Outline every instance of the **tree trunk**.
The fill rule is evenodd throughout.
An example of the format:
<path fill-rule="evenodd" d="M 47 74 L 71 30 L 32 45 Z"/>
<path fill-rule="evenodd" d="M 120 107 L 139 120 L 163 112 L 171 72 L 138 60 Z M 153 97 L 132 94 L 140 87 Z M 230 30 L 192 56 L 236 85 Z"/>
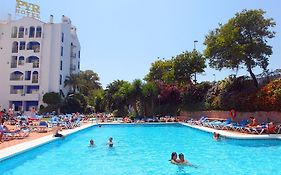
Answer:
<path fill-rule="evenodd" d="M 248 67 L 248 71 L 250 74 L 254 82 L 254 84 L 257 88 L 258 87 L 258 83 L 255 75 L 252 71 L 251 67 L 249 65 Z"/>

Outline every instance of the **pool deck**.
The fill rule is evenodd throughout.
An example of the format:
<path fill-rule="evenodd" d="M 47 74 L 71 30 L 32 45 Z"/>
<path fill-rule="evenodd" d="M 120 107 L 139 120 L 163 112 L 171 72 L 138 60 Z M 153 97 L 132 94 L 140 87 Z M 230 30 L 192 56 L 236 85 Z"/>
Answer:
<path fill-rule="evenodd" d="M 31 149 L 39 146 L 61 138 L 52 137 L 54 136 L 51 134 L 46 136 L 45 136 L 37 139 L 25 142 L 8 147 L 0 150 L 0 163 L 4 160 L 14 156 L 18 154 L 22 153 Z M 92 126 L 97 125 L 96 123 L 88 123 L 73 129 L 64 130 L 59 133 L 63 134 L 65 136 L 69 135 L 84 129 L 88 128 Z"/>
<path fill-rule="evenodd" d="M 224 130 L 218 130 L 211 128 L 196 125 L 192 125 L 185 123 L 180 123 L 183 125 L 196 129 L 207 132 L 212 133 L 217 132 L 215 133 L 219 133 L 222 136 L 229 138 L 236 139 L 245 139 L 249 140 L 264 139 L 281 139 L 281 134 L 264 134 L 260 135 L 256 134 L 248 134 L 236 132 Z"/>

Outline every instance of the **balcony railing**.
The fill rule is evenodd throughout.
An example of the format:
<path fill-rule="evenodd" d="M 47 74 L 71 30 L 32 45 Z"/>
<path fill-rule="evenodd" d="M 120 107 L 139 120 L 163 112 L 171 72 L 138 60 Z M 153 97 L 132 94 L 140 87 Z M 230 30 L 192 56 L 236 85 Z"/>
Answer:
<path fill-rule="evenodd" d="M 34 89 L 32 90 L 28 93 L 26 94 L 38 94 L 39 93 L 39 89 Z"/>
<path fill-rule="evenodd" d="M 24 60 L 19 60 L 18 65 L 24 65 L 25 61 L 24 63 Z"/>
<path fill-rule="evenodd" d="M 11 75 L 10 80 L 15 81 L 19 81 L 23 80 L 23 75 L 19 76 L 12 76 Z"/>
<path fill-rule="evenodd" d="M 36 54 L 37 53 L 40 52 L 40 46 L 33 46 L 32 48 Z"/>
<path fill-rule="evenodd" d="M 38 77 L 36 78 L 33 77 L 32 79 L 32 83 L 38 83 Z"/>
<path fill-rule="evenodd" d="M 39 62 L 33 62 L 33 68 L 39 68 Z"/>
<path fill-rule="evenodd" d="M 10 93 L 13 94 L 23 94 L 23 89 L 16 89 L 18 90 L 12 89 Z"/>

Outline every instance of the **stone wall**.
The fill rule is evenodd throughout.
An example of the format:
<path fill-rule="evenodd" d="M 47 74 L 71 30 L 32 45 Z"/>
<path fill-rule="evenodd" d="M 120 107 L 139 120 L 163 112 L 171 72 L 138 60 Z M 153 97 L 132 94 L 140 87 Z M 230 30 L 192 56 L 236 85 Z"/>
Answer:
<path fill-rule="evenodd" d="M 243 119 L 249 119 L 250 116 L 254 116 L 260 124 L 262 122 L 272 121 L 276 123 L 281 123 L 281 112 L 277 112 L 273 111 L 269 112 L 260 111 L 258 112 L 237 112 L 235 121 L 239 121 Z M 231 117 L 229 111 L 199 111 L 193 112 L 185 111 L 181 113 L 181 118 L 189 119 L 191 118 L 198 119 L 202 117 L 202 116 L 206 116 L 210 118 L 221 118 L 226 119 Z"/>

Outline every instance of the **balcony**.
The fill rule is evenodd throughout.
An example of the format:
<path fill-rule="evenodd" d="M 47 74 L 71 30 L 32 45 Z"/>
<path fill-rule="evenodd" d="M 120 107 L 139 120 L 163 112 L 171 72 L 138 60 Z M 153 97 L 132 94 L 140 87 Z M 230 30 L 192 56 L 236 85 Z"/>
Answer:
<path fill-rule="evenodd" d="M 38 77 L 32 77 L 32 83 L 38 83 Z"/>
<path fill-rule="evenodd" d="M 9 99 L 9 100 L 14 101 L 19 101 L 17 100 L 26 101 L 38 101 L 39 99 L 39 94 L 26 94 L 22 93 L 24 94 L 10 94 Z"/>
<path fill-rule="evenodd" d="M 39 89 L 34 89 L 30 91 L 31 92 L 26 94 L 39 94 Z"/>
<path fill-rule="evenodd" d="M 35 54 L 36 53 L 40 52 L 40 46 L 34 46 L 33 45 L 32 50 L 34 50 Z"/>
<path fill-rule="evenodd" d="M 10 77 L 10 80 L 13 81 L 22 81 L 23 79 L 23 75 L 18 75 L 20 76 L 14 75 Z"/>
<path fill-rule="evenodd" d="M 18 65 L 24 65 L 25 61 L 23 60 L 19 60 L 18 63 Z"/>
<path fill-rule="evenodd" d="M 10 94 L 23 94 L 24 93 L 23 89 L 11 89 Z"/>
<path fill-rule="evenodd" d="M 33 62 L 33 68 L 39 68 L 39 62 Z"/>

